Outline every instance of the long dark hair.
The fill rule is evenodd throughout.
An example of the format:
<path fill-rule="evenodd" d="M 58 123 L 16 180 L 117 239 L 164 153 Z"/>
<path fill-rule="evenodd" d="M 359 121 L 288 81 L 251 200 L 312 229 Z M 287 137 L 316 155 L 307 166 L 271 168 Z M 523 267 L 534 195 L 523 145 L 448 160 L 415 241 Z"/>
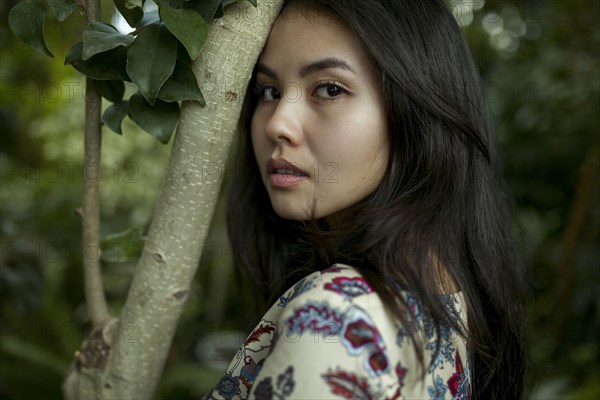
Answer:
<path fill-rule="evenodd" d="M 404 322 L 403 299 L 398 293 L 398 286 L 405 288 L 419 298 L 437 323 L 437 330 L 443 324 L 453 327 L 468 339 L 473 373 L 472 382 L 474 399 L 521 398 L 525 360 L 525 327 L 519 279 L 520 265 L 513 242 L 506 197 L 501 182 L 502 171 L 492 140 L 479 75 L 461 30 L 443 0 L 322 0 L 293 0 L 285 2 L 304 3 L 314 10 L 327 10 L 328 15 L 336 15 L 362 42 L 365 52 L 370 58 L 383 90 L 383 105 L 388 120 L 390 149 L 389 162 L 381 183 L 371 195 L 347 212 L 335 226 L 328 226 L 324 220 L 301 222 L 282 219 L 274 211 L 262 182 L 249 137 L 251 117 L 258 97 L 248 89 L 240 122 L 241 133 L 228 210 L 228 230 L 238 265 L 263 293 L 276 297 L 301 277 L 337 262 L 351 265 L 359 270 L 394 314 Z M 451 316 L 440 295 L 440 282 L 448 282 L 465 296 L 468 322 L 466 330 Z"/>

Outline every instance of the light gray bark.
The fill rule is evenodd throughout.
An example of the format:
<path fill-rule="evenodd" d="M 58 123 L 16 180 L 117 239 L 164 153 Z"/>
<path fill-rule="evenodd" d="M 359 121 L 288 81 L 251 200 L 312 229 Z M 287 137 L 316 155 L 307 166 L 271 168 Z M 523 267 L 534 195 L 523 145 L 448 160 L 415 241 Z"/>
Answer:
<path fill-rule="evenodd" d="M 216 203 L 223 173 L 214 173 L 214 168 L 225 164 L 237 123 L 246 87 L 253 67 L 279 9 L 282 1 L 260 0 L 256 9 L 246 2 L 237 2 L 227 7 L 224 18 L 211 22 L 208 39 L 193 67 L 205 95 L 207 106 L 203 109 L 195 103 L 187 102 L 183 106 L 168 168 L 149 233 L 125 304 L 118 320 L 97 328 L 96 335 L 87 339 L 78 352 L 63 385 L 65 397 L 72 399 L 145 399 L 152 398 L 160 378 L 166 357 L 201 255 L 202 244 L 206 237 Z"/>

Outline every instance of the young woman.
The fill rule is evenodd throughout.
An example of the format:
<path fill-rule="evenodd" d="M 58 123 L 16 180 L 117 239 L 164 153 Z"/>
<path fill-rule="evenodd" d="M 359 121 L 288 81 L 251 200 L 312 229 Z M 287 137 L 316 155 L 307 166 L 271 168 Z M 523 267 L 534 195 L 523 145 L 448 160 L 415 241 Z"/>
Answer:
<path fill-rule="evenodd" d="M 240 264 L 266 299 L 276 300 L 244 343 L 208 399 L 260 398 L 297 399 L 357 398 L 364 399 L 517 399 L 521 396 L 524 365 L 524 319 L 519 297 L 518 273 L 501 186 L 499 162 L 492 145 L 479 78 L 461 32 L 443 0 L 287 0 L 256 65 L 241 121 L 242 134 L 228 214 L 230 240 Z"/>

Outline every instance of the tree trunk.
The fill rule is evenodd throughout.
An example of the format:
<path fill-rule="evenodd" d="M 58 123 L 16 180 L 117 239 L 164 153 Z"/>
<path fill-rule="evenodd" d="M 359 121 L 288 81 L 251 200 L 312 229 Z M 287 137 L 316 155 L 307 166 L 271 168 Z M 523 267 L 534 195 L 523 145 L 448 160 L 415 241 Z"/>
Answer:
<path fill-rule="evenodd" d="M 281 1 L 259 0 L 257 9 L 244 1 L 227 6 L 224 17 L 211 22 L 208 39 L 194 65 L 194 70 L 205 95 L 207 105 L 204 109 L 191 102 L 184 103 L 169 164 L 150 230 L 119 320 L 94 329 L 77 353 L 63 384 L 64 397 L 71 399 L 151 399 L 161 376 L 167 354 L 194 275 L 200 260 L 202 245 L 206 237 L 216 203 L 223 174 L 214 171 L 225 164 L 252 69 L 280 7 Z"/>

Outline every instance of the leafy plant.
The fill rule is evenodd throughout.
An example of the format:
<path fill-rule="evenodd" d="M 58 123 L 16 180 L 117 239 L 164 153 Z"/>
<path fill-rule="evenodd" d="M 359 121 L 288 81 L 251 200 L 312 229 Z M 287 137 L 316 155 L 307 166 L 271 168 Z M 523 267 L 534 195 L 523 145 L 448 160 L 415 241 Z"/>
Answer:
<path fill-rule="evenodd" d="M 144 7 L 146 0 L 114 0 L 114 5 L 133 30 L 125 35 L 108 23 L 97 21 L 89 22 L 82 34 L 82 41 L 74 44 L 68 51 L 65 62 L 92 80 L 94 86 L 101 96 L 113 104 L 103 112 L 102 121 L 114 132 L 122 135 L 121 122 L 127 115 L 141 128 L 164 144 L 168 143 L 177 125 L 182 101 L 194 101 L 205 107 L 205 101 L 190 64 L 199 55 L 208 33 L 208 24 L 214 18 L 223 17 L 223 7 L 238 0 L 156 0 L 158 11 L 145 12 Z M 44 25 L 48 17 L 48 6 L 62 23 L 79 7 L 88 13 L 87 2 L 71 0 L 22 0 L 10 10 L 8 18 L 9 25 L 14 34 L 31 47 L 50 57 L 55 57 L 47 46 L 44 34 Z M 128 99 L 124 99 L 126 82 L 132 82 L 138 90 Z M 255 7 L 257 0 L 247 0 Z"/>

